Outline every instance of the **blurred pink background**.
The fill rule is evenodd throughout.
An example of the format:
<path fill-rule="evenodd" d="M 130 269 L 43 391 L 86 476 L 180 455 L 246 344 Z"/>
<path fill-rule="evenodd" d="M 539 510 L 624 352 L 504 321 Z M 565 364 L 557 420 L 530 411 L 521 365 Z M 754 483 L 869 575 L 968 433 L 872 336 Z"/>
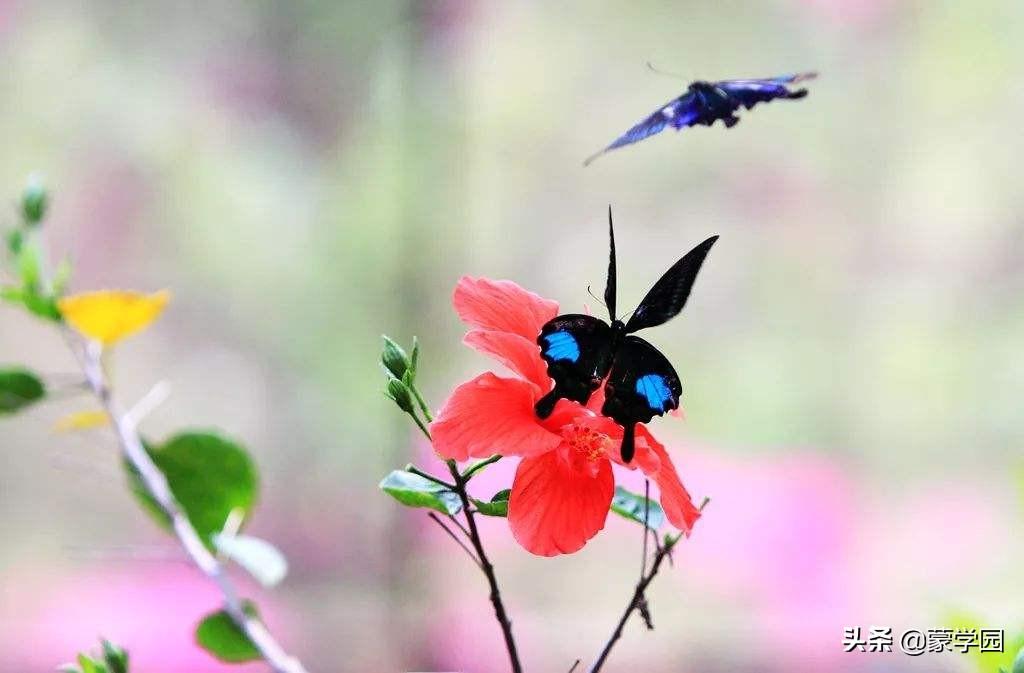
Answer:
<path fill-rule="evenodd" d="M 380 333 L 423 342 L 422 383 L 435 408 L 454 385 L 489 365 L 458 343 L 463 330 L 449 304 L 454 281 L 464 273 L 512 279 L 576 312 L 592 302 L 585 287 L 604 282 L 606 206 L 616 209 L 621 305 L 631 304 L 679 254 L 713 232 L 722 235 L 682 316 L 650 335 L 683 377 L 686 418 L 654 421 L 693 496 L 713 499 L 699 525 L 649 592 L 656 631 L 630 623 L 606 670 L 709 673 L 976 671 L 960 655 L 843 654 L 843 627 L 941 628 L 960 610 L 1011 633 L 1023 628 L 1020 468 L 1024 272 L 1018 258 L 1024 229 L 1017 126 L 1023 113 L 1024 4 L 805 0 L 721 4 L 638 2 L 627 5 L 437 2 L 143 2 L 0 2 L 0 138 L 7 227 L 27 173 L 40 170 L 53 192 L 48 246 L 76 263 L 72 288 L 171 288 L 176 299 L 156 327 L 118 348 L 115 372 L 118 395 L 128 405 L 161 379 L 173 384 L 173 396 L 142 426 L 148 437 L 164 437 L 183 427 L 216 427 L 249 445 L 261 467 L 263 494 L 251 531 L 276 543 L 288 556 L 292 573 L 272 592 L 242 580 L 286 645 L 314 671 L 502 671 L 506 663 L 482 576 L 422 513 L 403 509 L 375 488 L 383 474 L 429 452 L 381 392 Z M 214 663 L 192 644 L 192 627 L 218 600 L 126 493 L 113 441 L 105 430 L 57 436 L 54 421 L 90 403 L 65 397 L 0 424 L 0 673 L 50 670 L 107 636 L 129 648 L 137 672 L 262 671 Z M 592 661 L 625 606 L 639 568 L 639 530 L 615 518 L 580 554 L 554 559 L 533 558 L 516 546 L 501 520 L 484 526 L 529 671 L 567 671 L 575 658 Z M 650 74 L 646 61 L 690 79 L 765 76 L 817 68 L 807 100 L 758 107 L 736 127 L 669 132 L 580 168 L 584 157 L 682 90 L 686 82 Z M 56 333 L 9 307 L 0 305 L 0 359 L 59 376 L 74 365 Z M 508 485 L 515 463 L 503 460 L 474 484 L 483 498 Z"/>

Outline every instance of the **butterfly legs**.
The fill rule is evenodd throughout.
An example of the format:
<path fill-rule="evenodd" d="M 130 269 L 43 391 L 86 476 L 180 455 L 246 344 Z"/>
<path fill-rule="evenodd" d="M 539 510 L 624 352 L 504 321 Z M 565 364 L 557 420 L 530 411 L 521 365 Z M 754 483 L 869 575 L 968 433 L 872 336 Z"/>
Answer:
<path fill-rule="evenodd" d="M 620 449 L 620 455 L 623 461 L 628 464 L 633 459 L 635 452 L 635 423 L 630 422 L 625 424 L 622 442 Z"/>

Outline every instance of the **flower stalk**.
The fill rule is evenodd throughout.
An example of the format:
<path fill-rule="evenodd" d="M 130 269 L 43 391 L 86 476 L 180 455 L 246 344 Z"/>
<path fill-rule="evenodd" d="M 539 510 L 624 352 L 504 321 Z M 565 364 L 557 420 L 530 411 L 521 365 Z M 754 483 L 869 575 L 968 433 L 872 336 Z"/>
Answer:
<path fill-rule="evenodd" d="M 172 522 L 174 533 L 194 565 L 215 584 L 222 596 L 225 611 L 236 625 L 246 636 L 275 673 L 307 673 L 301 661 L 287 653 L 261 621 L 247 614 L 233 582 L 229 578 L 223 565 L 205 546 L 200 536 L 175 500 L 166 478 L 145 449 L 136 427 L 135 415 L 123 412 L 115 402 L 102 362 L 102 346 L 96 342 L 83 339 L 64 326 L 65 339 L 80 365 L 90 388 L 109 418 L 125 458 L 137 471 L 146 488 Z"/>
<path fill-rule="evenodd" d="M 461 472 L 456 461 L 450 459 L 445 462 L 453 481 L 448 482 L 410 464 L 406 466 L 405 471 L 414 474 L 457 494 L 466 523 L 462 524 L 454 515 L 449 514 L 449 519 L 469 542 L 469 547 L 460 539 L 458 534 L 433 512 L 428 514 L 429 518 L 440 526 L 470 557 L 485 576 L 489 587 L 489 596 L 504 639 L 512 673 L 523 673 L 510 619 L 501 594 L 494 567 L 485 550 L 476 519 L 476 511 L 466 486 L 475 474 L 501 459 L 499 454 L 480 461 Z M 414 340 L 413 354 L 409 357 L 397 343 L 385 336 L 381 364 L 388 376 L 386 395 L 392 399 L 402 411 L 410 416 L 427 439 L 433 441 L 428 426 L 434 420 L 429 407 L 415 383 L 416 368 L 418 363 L 418 346 Z M 409 400 L 415 400 L 415 406 Z"/>

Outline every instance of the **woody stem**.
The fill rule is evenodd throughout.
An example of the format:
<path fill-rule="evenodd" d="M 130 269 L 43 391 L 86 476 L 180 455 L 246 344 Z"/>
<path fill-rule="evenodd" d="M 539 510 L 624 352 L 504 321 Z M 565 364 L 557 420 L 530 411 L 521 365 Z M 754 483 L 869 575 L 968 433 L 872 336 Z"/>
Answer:
<path fill-rule="evenodd" d="M 588 673 L 597 673 L 601 670 L 614 646 L 621 637 L 625 625 L 635 610 L 640 609 L 644 602 L 646 590 L 657 574 L 663 561 L 670 554 L 676 540 L 671 540 L 659 549 L 656 553 L 649 571 L 641 577 L 635 588 L 629 604 L 619 620 L 612 634 L 607 641 L 597 659 L 591 667 Z"/>
<path fill-rule="evenodd" d="M 456 486 L 456 492 L 461 500 L 469 531 L 469 538 L 476 552 L 480 567 L 487 579 L 490 589 L 490 599 L 494 609 L 496 618 L 501 628 L 509 657 L 512 673 L 523 673 L 512 631 L 512 626 L 503 602 L 493 566 L 485 552 L 466 488 L 467 478 L 460 473 L 454 460 L 449 460 L 447 464 Z"/>
<path fill-rule="evenodd" d="M 487 579 L 490 590 L 490 600 L 494 608 L 496 618 L 500 625 L 509 657 L 512 673 L 522 673 L 522 668 L 512 630 L 511 622 L 502 599 L 493 565 L 486 554 L 477 525 L 473 508 L 467 489 L 467 484 L 475 472 L 500 458 L 500 456 L 488 459 L 468 470 L 466 474 L 460 472 L 454 460 L 447 460 L 447 466 L 453 478 L 453 490 L 459 496 L 468 527 L 462 531 L 469 539 L 476 554 L 475 560 Z M 428 424 L 433 419 L 428 406 L 413 383 L 410 388 L 418 402 Z M 428 430 L 416 414 L 411 414 L 426 437 L 432 439 Z M 443 483 L 431 476 L 431 480 Z M 443 522 L 436 520 L 444 527 Z M 457 524 L 457 519 L 451 519 Z"/>

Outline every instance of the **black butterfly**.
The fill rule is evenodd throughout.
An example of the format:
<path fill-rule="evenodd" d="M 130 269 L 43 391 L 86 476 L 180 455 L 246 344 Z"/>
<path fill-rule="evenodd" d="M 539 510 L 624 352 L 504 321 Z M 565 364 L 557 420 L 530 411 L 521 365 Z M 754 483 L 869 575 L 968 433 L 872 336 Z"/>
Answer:
<path fill-rule="evenodd" d="M 807 89 L 790 90 L 786 85 L 816 78 L 816 73 L 809 72 L 765 79 L 729 80 L 714 82 L 696 81 L 690 84 L 686 92 L 668 103 L 629 130 L 604 149 L 587 158 L 583 165 L 588 164 L 608 151 L 637 142 L 660 132 L 670 125 L 677 130 L 696 125 L 711 126 L 715 121 L 722 120 L 728 129 L 740 122 L 735 113 L 742 105 L 747 110 L 762 102 L 769 102 L 775 99 L 800 99 L 807 95 Z"/>
<path fill-rule="evenodd" d="M 624 435 L 620 450 L 623 461 L 630 462 L 634 454 L 635 423 L 648 423 L 653 417 L 677 408 L 682 390 L 678 376 L 665 356 L 645 340 L 631 334 L 642 329 L 659 325 L 676 316 L 684 307 L 700 267 L 718 236 L 712 236 L 697 246 L 679 260 L 659 279 L 625 323 L 615 317 L 616 297 L 616 261 L 612 216 L 609 208 L 610 256 L 605 296 L 611 324 L 592 316 L 581 314 L 568 314 L 557 316 L 545 324 L 537 340 L 549 374 L 555 382 L 554 388 L 536 403 L 535 412 L 542 419 L 551 415 L 558 400 L 565 398 L 585 404 L 606 377 L 605 400 L 601 412 L 624 427 Z"/>

